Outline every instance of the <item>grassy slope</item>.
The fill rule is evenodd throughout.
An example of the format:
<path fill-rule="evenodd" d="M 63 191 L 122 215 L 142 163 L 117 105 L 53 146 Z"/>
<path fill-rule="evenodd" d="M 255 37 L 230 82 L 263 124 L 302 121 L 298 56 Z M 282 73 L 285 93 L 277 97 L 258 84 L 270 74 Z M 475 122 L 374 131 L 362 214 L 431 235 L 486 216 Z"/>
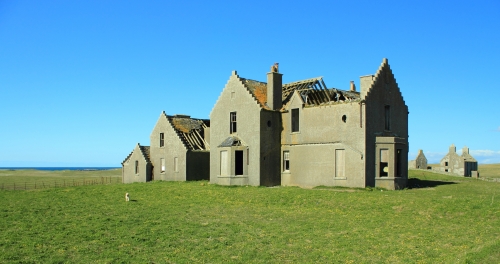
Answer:
<path fill-rule="evenodd" d="M 204 182 L 163 182 L 89 186 L 27 191 L 0 191 L 0 262 L 139 262 L 170 262 L 181 263 L 204 262 L 281 262 L 321 262 L 325 263 L 338 262 L 365 263 L 380 262 L 401 263 L 416 262 L 433 263 L 437 262 L 462 263 L 467 259 L 474 263 L 499 263 L 500 252 L 500 183 L 439 175 L 420 171 L 410 171 L 411 185 L 422 187 L 400 191 L 358 190 L 349 193 L 344 189 L 319 189 L 243 187 L 225 187 L 209 185 Z M 131 202 L 124 202 L 124 192 L 131 192 Z"/>

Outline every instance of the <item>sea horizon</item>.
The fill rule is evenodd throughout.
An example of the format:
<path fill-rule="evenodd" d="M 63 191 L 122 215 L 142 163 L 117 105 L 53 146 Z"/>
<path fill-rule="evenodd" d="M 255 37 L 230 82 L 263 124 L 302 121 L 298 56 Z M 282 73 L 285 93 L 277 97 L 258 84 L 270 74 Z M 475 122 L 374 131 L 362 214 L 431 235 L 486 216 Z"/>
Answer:
<path fill-rule="evenodd" d="M 105 167 L 95 166 L 75 167 L 65 166 L 61 167 L 55 166 L 51 166 L 53 167 L 0 167 L 0 170 L 35 170 L 56 171 L 68 170 L 77 171 L 89 171 L 104 170 L 119 169 L 122 167 Z"/>

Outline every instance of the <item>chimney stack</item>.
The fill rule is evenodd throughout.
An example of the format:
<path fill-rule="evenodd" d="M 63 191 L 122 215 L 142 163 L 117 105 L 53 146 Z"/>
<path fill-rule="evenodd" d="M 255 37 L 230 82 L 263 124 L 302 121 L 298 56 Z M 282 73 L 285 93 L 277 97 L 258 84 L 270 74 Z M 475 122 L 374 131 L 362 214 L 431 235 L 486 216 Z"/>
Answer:
<path fill-rule="evenodd" d="M 462 154 L 465 154 L 463 153 L 468 154 L 469 154 L 469 148 L 466 146 L 464 146 L 462 150 Z"/>
<path fill-rule="evenodd" d="M 452 153 L 456 153 L 456 148 L 454 144 L 452 144 L 449 148 L 449 152 Z"/>
<path fill-rule="evenodd" d="M 355 92 L 356 91 L 356 87 L 355 86 L 354 81 L 350 81 L 350 90 L 351 92 Z"/>
<path fill-rule="evenodd" d="M 282 74 L 278 72 L 278 63 L 275 63 L 271 68 L 271 72 L 267 73 L 267 104 L 269 108 L 273 110 L 277 110 L 281 109 L 282 105 Z"/>

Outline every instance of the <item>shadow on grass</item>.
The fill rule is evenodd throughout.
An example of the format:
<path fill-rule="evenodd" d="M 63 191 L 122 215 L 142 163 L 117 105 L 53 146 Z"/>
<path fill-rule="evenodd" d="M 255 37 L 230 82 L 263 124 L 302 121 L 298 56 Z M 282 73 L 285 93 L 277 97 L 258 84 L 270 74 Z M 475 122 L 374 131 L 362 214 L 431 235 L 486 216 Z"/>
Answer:
<path fill-rule="evenodd" d="M 426 188 L 439 186 L 442 185 L 457 184 L 454 182 L 443 181 L 429 180 L 423 180 L 416 178 L 409 178 L 408 181 L 407 188 L 410 189 Z"/>

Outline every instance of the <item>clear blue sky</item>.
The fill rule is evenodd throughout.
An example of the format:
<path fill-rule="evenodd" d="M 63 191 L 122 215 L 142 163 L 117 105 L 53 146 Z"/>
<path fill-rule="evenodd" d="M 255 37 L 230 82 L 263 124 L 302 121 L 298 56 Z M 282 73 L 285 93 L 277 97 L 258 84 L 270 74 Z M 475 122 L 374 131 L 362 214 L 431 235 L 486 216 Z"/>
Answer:
<path fill-rule="evenodd" d="M 388 58 L 409 110 L 410 158 L 415 158 L 418 149 L 423 149 L 430 162 L 438 162 L 453 142 L 459 150 L 466 144 L 479 163 L 500 163 L 500 50 L 500 1 L 336 1 L 227 1 L 44 1 L 0 0 L 0 166 L 118 166 L 138 142 L 149 146 L 149 136 L 161 112 L 165 110 L 167 114 L 189 114 L 193 117 L 207 118 L 233 69 L 243 77 L 265 81 L 270 65 L 278 61 L 285 83 L 323 75 L 326 85 L 348 90 L 351 79 L 359 86 L 359 76 L 375 73 L 383 58 Z"/>

